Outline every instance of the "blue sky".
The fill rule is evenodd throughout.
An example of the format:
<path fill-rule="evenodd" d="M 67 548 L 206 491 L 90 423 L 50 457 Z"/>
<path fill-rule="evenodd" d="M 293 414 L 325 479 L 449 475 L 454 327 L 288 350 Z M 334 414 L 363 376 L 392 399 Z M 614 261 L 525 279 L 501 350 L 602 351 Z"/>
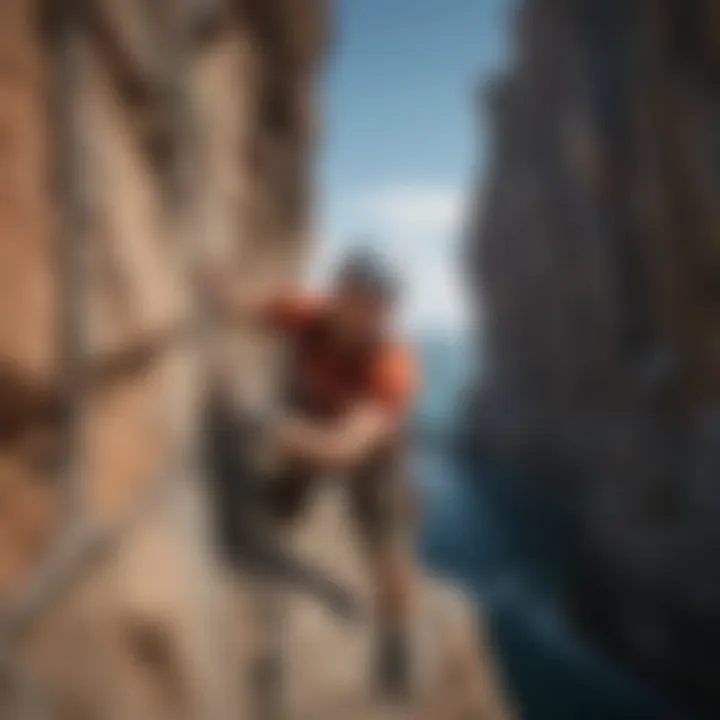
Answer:
<path fill-rule="evenodd" d="M 459 329 L 464 322 L 461 286 L 456 276 L 457 249 L 473 172 L 485 156 L 485 122 L 477 110 L 476 87 L 502 67 L 505 57 L 511 0 L 334 0 L 334 34 L 325 73 L 322 153 L 319 160 L 318 227 L 322 240 L 313 262 L 313 278 L 321 282 L 341 251 L 359 235 L 371 234 L 378 246 L 405 273 L 408 292 L 401 320 L 404 326 L 414 331 Z"/>

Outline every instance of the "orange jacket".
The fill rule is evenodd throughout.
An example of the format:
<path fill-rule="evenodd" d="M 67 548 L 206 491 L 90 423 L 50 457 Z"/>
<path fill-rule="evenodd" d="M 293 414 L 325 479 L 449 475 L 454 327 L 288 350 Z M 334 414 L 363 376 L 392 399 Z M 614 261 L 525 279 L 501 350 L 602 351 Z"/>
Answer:
<path fill-rule="evenodd" d="M 361 357 L 357 353 L 352 356 L 339 352 L 322 332 L 331 309 L 331 300 L 321 296 L 297 294 L 280 296 L 272 300 L 263 310 L 261 319 L 264 324 L 280 332 L 292 340 L 295 351 L 294 364 L 292 370 L 293 382 L 300 387 L 304 403 L 321 414 L 337 415 L 359 401 L 370 400 L 380 403 L 400 415 L 408 408 L 413 398 L 417 383 L 417 374 L 413 356 L 408 347 L 402 343 L 394 341 L 379 344 Z"/>

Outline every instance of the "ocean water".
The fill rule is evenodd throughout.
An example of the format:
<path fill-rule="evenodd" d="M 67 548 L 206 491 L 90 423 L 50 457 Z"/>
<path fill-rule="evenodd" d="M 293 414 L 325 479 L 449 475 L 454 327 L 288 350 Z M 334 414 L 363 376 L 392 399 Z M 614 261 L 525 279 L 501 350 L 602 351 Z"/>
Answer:
<path fill-rule="evenodd" d="M 417 344 L 424 377 L 423 390 L 415 412 L 418 431 L 415 477 L 424 497 L 424 514 L 420 547 L 427 564 L 437 573 L 459 579 L 477 599 L 483 611 L 503 677 L 525 720 L 672 720 L 687 717 L 641 680 L 579 635 L 562 613 L 562 585 L 526 547 L 521 518 L 507 512 L 508 503 L 502 498 L 504 484 L 501 470 L 490 466 L 466 468 L 459 462 L 443 439 L 454 421 L 458 397 L 466 385 L 471 364 L 465 344 L 453 338 L 435 337 L 421 339 Z"/>

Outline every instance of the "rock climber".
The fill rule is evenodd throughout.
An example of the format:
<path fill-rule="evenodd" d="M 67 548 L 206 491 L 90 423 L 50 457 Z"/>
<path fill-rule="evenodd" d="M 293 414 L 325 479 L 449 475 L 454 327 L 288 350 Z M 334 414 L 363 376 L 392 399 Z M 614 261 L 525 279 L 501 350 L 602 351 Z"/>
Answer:
<path fill-rule="evenodd" d="M 376 596 L 377 634 L 375 671 L 380 691 L 387 695 L 404 695 L 409 691 L 411 657 L 409 627 L 416 579 L 411 550 L 412 501 L 406 475 L 406 420 L 417 385 L 415 362 L 407 344 L 391 330 L 399 294 L 399 280 L 378 255 L 362 248 L 349 254 L 338 269 L 330 291 L 322 295 L 292 292 L 251 299 L 244 296 L 216 270 L 205 274 L 202 285 L 218 313 L 238 326 L 262 326 L 286 339 L 290 353 L 282 417 L 275 417 L 264 432 L 282 468 L 268 481 L 265 502 L 272 517 L 288 522 L 300 515 L 317 488 L 326 480 L 337 479 L 347 485 L 352 512 L 361 533 Z"/>

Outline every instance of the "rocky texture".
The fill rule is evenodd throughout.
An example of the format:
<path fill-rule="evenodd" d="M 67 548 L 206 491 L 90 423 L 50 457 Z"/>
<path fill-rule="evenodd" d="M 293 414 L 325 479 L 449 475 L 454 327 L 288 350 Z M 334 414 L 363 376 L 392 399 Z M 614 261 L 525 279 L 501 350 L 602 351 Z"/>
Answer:
<path fill-rule="evenodd" d="M 506 74 L 489 89 L 486 106 L 493 123 L 492 154 L 470 250 L 474 283 L 485 318 L 486 373 L 469 408 L 472 440 L 524 457 L 537 497 L 561 510 L 565 545 L 578 548 L 579 561 L 572 592 L 581 621 L 623 655 L 696 701 L 720 704 L 715 675 L 720 662 L 720 584 L 715 569 L 720 558 L 720 492 L 716 480 L 720 467 L 720 27 L 719 5 L 711 0 L 643 2 L 639 0 L 525 0 L 518 15 L 514 59 Z"/>
<path fill-rule="evenodd" d="M 139 515 L 104 553 L 88 562 L 14 645 L 1 640 L 3 699 L 15 705 L 10 717 L 24 718 L 28 700 L 49 704 L 56 717 L 181 718 L 244 717 L 243 694 L 238 692 L 239 657 L 251 641 L 228 632 L 240 598 L 225 593 L 226 574 L 219 566 L 208 526 L 207 497 L 192 451 L 199 423 L 202 346 L 177 330 L 188 322 L 196 305 L 188 275 L 191 256 L 211 252 L 236 269 L 238 281 L 277 283 L 289 278 L 305 240 L 316 71 L 324 44 L 324 6 L 319 2 L 218 2 L 206 0 L 184 3 L 100 0 L 77 4 L 11 0 L 0 9 L 0 198 L 1 258 L 0 385 L 2 416 L 0 455 L 0 593 L 3 603 L 22 595 L 68 535 L 86 527 L 111 527 L 135 507 Z M 82 365 L 70 376 L 64 372 L 67 333 L 60 333 L 58 310 L 73 297 L 80 320 Z M 238 375 L 251 389 L 271 380 L 267 361 L 247 354 L 238 359 Z M 80 248 L 84 271 L 68 285 L 60 271 L 72 248 Z M 68 507 L 64 477 L 80 478 L 81 502 Z M 67 422 L 81 410 L 81 442 L 68 448 Z M 75 4 L 86 8 L 67 41 L 67 12 Z M 163 478 L 169 483 L 163 497 L 153 504 L 143 498 Z M 81 407 L 71 401 L 82 390 Z M 241 635 L 250 623 L 238 623 Z"/>
<path fill-rule="evenodd" d="M 360 614 L 351 622 L 341 620 L 313 596 L 284 592 L 280 587 L 243 576 L 228 576 L 198 551 L 197 499 L 190 493 L 176 497 L 138 526 L 114 561 L 91 569 L 52 610 L 12 665 L 19 678 L 10 697 L 0 693 L 10 718 L 30 718 L 32 706 L 52 707 L 58 718 L 106 718 L 110 708 L 117 716 L 142 718 L 281 717 L 294 720 L 418 718 L 424 720 L 505 720 L 515 716 L 494 669 L 493 650 L 476 611 L 463 592 L 440 580 L 423 578 L 413 629 L 416 695 L 409 704 L 387 704 L 374 693 L 372 600 L 358 541 L 347 521 L 341 493 L 326 493 L 288 538 L 301 556 L 356 594 Z M 203 647 L 195 633 L 212 632 L 214 647 L 213 676 L 206 676 L 208 658 L 197 653 Z M 269 659 L 279 673 L 272 678 L 270 699 L 263 689 L 261 670 Z M 213 700 L 224 704 L 211 709 L 206 705 L 208 688 L 214 689 Z M 213 614 L 217 624 L 197 615 L 198 607 Z M 72 662 L 68 663 L 67 648 L 72 647 Z M 200 576 L 204 585 L 192 584 Z"/>
<path fill-rule="evenodd" d="M 294 530 L 290 539 L 302 557 L 307 558 L 352 591 L 360 602 L 360 621 L 340 624 L 313 596 L 286 595 L 281 643 L 284 649 L 284 701 L 288 719 L 331 720 L 338 717 L 371 720 L 376 718 L 415 717 L 430 720 L 476 718 L 486 720 L 512 718 L 514 714 L 495 671 L 492 645 L 475 608 L 462 591 L 443 581 L 427 577 L 421 579 L 421 590 L 415 612 L 413 638 L 416 696 L 408 706 L 390 707 L 381 701 L 373 690 L 374 677 L 371 663 L 375 641 L 371 593 L 362 559 L 361 542 L 348 518 L 341 492 L 327 492 L 314 507 L 310 515 Z"/>
<path fill-rule="evenodd" d="M 258 715 L 269 696 L 256 674 L 257 662 L 281 636 L 264 611 L 285 597 L 282 592 L 225 568 L 216 550 L 209 487 L 197 455 L 204 371 L 220 372 L 244 402 L 268 402 L 274 389 L 274 348 L 247 333 L 239 338 L 208 322 L 200 338 L 186 330 L 201 305 L 189 277 L 197 257 L 211 255 L 231 269 L 239 284 L 272 286 L 292 279 L 306 244 L 317 69 L 325 42 L 325 5 L 319 0 L 196 0 L 161 3 L 148 0 L 91 0 L 85 4 L 6 0 L 0 15 L 0 434 L 0 717 L 108 718 L 220 720 Z M 287 702 L 295 716 L 320 717 L 337 700 L 358 717 L 380 717 L 385 711 L 364 705 L 365 689 L 362 662 L 369 619 L 335 630 L 338 620 L 292 598 L 286 623 L 294 646 L 279 654 L 287 663 Z M 433 658 L 438 717 L 506 717 L 469 607 L 450 591 L 438 589 L 424 593 L 447 624 Z M 331 548 L 329 564 L 362 588 L 366 584 L 350 543 L 337 543 L 344 517 L 333 510 L 302 530 L 318 557 Z M 61 563 L 66 580 L 26 625 L 4 625 L 7 610 L 17 620 L 38 580 Z M 72 6 L 85 8 L 79 21 L 66 25 Z M 67 569 L 78 548 L 94 550 Z M 341 682 L 331 674 L 340 664 L 348 675 Z"/>
<path fill-rule="evenodd" d="M 14 0 L 3 6 L 1 71 L 2 201 L 2 321 L 0 343 L 4 462 L 21 461 L 16 452 L 46 428 L 60 395 L 59 346 L 55 334 L 60 292 L 56 282 L 60 249 L 51 243 L 64 218 L 57 208 L 67 201 L 67 188 L 52 194 L 52 171 L 80 187 L 79 213 L 82 227 L 73 229 L 86 249 L 87 283 L 80 288 L 87 370 L 112 367 L 110 376 L 92 386 L 85 411 L 92 436 L 85 444 L 86 482 L 91 507 L 99 513 L 116 513 L 152 474 L 164 453 L 163 422 L 157 423 L 167 352 L 124 366 L 122 352 L 158 338 L 183 321 L 192 302 L 183 272 L 181 249 L 188 235 L 203 252 L 224 253 L 223 262 L 237 266 L 238 278 L 267 283 L 287 281 L 299 259 L 307 226 L 309 157 L 313 132 L 314 72 L 323 44 L 323 11 L 320 3 L 188 3 L 187 16 L 172 8 L 160 17 L 153 3 L 91 2 L 77 46 L 77 86 L 66 94 L 75 114 L 72 128 L 60 135 L 62 109 L 51 100 L 62 78 L 50 71 L 57 26 L 52 3 Z M 192 130 L 191 151 L 177 150 L 179 121 L 168 98 L 178 77 Z M 186 70 L 179 69 L 168 47 L 168 26 L 176 23 L 187 47 Z M 257 386 L 268 373 L 254 357 L 255 365 L 236 373 Z M 181 175 L 181 204 L 168 201 Z M 73 155 L 63 157 L 56 145 L 71 140 Z M 9 563 L 0 573 L 2 587 L 14 574 Z M 18 482 L 16 487 L 33 485 L 41 495 L 53 492 L 47 487 Z M 2 545 L 19 553 L 20 541 Z M 173 169 L 183 162 L 191 171 Z"/>

